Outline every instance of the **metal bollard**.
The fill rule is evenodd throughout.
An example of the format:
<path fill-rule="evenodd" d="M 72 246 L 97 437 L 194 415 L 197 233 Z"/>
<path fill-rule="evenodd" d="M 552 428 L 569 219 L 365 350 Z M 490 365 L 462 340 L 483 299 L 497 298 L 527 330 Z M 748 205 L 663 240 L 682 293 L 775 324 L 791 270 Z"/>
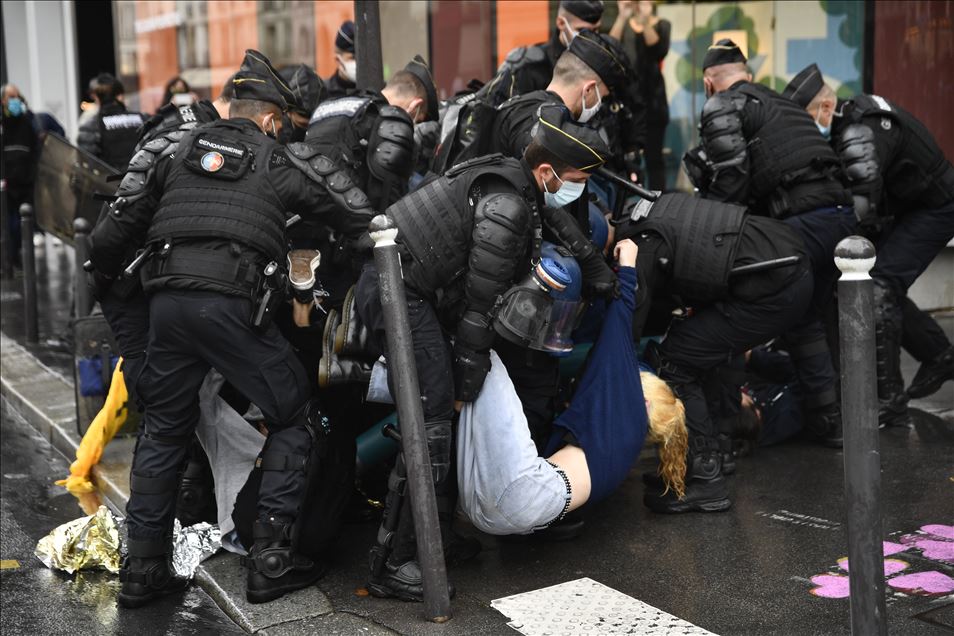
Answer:
<path fill-rule="evenodd" d="M 356 58 L 358 62 L 356 83 L 358 87 L 364 89 L 379 90 L 384 86 L 382 52 L 380 12 L 379 0 L 354 0 L 354 10 L 356 37 L 355 46 Z"/>
<path fill-rule="evenodd" d="M 25 336 L 28 343 L 38 343 L 37 283 L 36 276 L 36 266 L 33 239 L 34 235 L 34 217 L 33 208 L 29 203 L 24 203 L 20 206 L 22 251 L 24 319 Z"/>
<path fill-rule="evenodd" d="M 74 293 L 76 317 L 84 317 L 90 314 L 93 304 L 86 278 L 86 271 L 83 266 L 89 258 L 89 234 L 92 228 L 90 222 L 84 218 L 80 217 L 75 219 L 73 224 L 74 230 L 75 268 Z"/>
<path fill-rule="evenodd" d="M 436 501 L 424 428 L 423 410 L 411 336 L 403 278 L 397 246 L 394 241 L 399 231 L 386 216 L 378 215 L 371 221 L 370 234 L 374 242 L 374 260 L 378 272 L 380 297 L 384 313 L 388 352 L 388 367 L 395 372 L 391 374 L 401 431 L 402 447 L 405 463 L 419 559 L 423 577 L 425 616 L 431 621 L 441 623 L 450 619 L 450 603 Z"/>
<path fill-rule="evenodd" d="M 887 635 L 882 533 L 881 492 L 881 461 L 880 457 L 876 376 L 875 329 L 873 282 L 869 273 L 875 262 L 875 250 L 871 242 L 860 236 L 849 236 L 837 245 L 834 256 L 835 264 L 842 273 L 838 283 L 839 329 L 841 364 L 841 403 L 844 431 L 844 466 L 849 554 L 850 604 L 852 635 Z"/>

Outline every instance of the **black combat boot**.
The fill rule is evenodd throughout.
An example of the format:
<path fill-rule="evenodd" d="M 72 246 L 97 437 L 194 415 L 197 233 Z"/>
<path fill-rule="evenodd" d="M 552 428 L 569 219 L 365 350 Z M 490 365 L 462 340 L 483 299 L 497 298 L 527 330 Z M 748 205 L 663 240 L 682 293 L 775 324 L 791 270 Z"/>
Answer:
<path fill-rule="evenodd" d="M 374 596 L 380 598 L 397 598 L 404 601 L 423 602 L 423 576 L 419 564 L 413 559 L 402 564 L 394 565 L 389 561 L 385 563 L 381 574 L 370 579 L 368 583 L 368 590 Z M 454 597 L 456 593 L 454 586 L 448 581 L 448 593 L 450 598 Z"/>
<path fill-rule="evenodd" d="M 169 552 L 171 548 L 171 542 L 167 540 L 141 540 L 129 539 L 129 553 L 122 563 L 120 578 L 122 585 L 118 598 L 119 605 L 126 608 L 138 608 L 160 597 L 185 590 L 189 583 L 188 579 L 175 576 L 169 564 Z"/>
<path fill-rule="evenodd" d="M 208 458 L 197 439 L 193 439 L 190 449 L 188 462 L 181 480 L 176 505 L 176 516 L 184 528 L 201 522 L 217 523 L 217 510 L 214 489 L 214 481 Z"/>
<path fill-rule="evenodd" d="M 341 323 L 337 328 L 334 343 L 334 351 L 337 355 L 345 357 L 367 357 L 369 353 L 369 331 L 361 322 L 357 313 L 354 295 L 355 287 L 351 286 L 347 294 L 342 308 Z"/>
<path fill-rule="evenodd" d="M 911 398 L 920 398 L 929 396 L 937 392 L 946 381 L 954 380 L 954 346 L 951 346 L 931 361 L 922 363 L 911 384 L 907 390 L 907 395 Z"/>
<path fill-rule="evenodd" d="M 681 513 L 694 511 L 705 512 L 718 512 L 728 510 L 731 506 L 726 481 L 721 471 L 722 456 L 719 444 L 716 439 L 693 437 L 690 442 L 687 464 L 685 495 L 681 500 L 672 489 L 664 493 L 665 489 L 648 486 L 644 498 L 644 504 L 656 513 Z"/>
<path fill-rule="evenodd" d="M 832 403 L 821 407 L 807 411 L 805 418 L 805 427 L 819 443 L 834 448 L 841 448 L 843 444 L 842 420 L 839 405 Z"/>
<path fill-rule="evenodd" d="M 323 388 L 352 382 L 366 384 L 370 382 L 373 365 L 373 361 L 348 358 L 342 358 L 335 354 L 335 342 L 340 324 L 340 316 L 336 310 L 332 309 L 328 313 L 323 334 L 322 349 L 322 356 L 319 363 L 318 378 L 319 386 Z"/>
<path fill-rule="evenodd" d="M 279 598 L 287 593 L 310 586 L 320 579 L 326 571 L 326 566 L 294 551 L 291 538 L 292 525 L 283 523 L 256 521 L 253 527 L 254 544 L 245 562 L 248 569 L 246 588 L 246 598 L 251 603 L 263 603 Z"/>

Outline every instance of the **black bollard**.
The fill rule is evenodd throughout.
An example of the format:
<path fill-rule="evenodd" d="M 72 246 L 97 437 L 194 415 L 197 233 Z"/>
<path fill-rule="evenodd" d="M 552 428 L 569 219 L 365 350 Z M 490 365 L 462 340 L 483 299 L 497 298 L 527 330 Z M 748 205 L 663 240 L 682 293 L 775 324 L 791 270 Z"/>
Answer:
<path fill-rule="evenodd" d="M 25 339 L 30 343 L 38 343 L 38 335 L 37 292 L 36 266 L 33 241 L 34 235 L 34 217 L 33 208 L 29 203 L 23 203 L 20 207 L 22 248 L 23 288 Z"/>
<path fill-rule="evenodd" d="M 427 619 L 436 622 L 446 622 L 450 617 L 450 603 L 436 501 L 424 428 L 424 419 L 410 329 L 405 292 L 398 249 L 395 240 L 398 230 L 386 216 L 378 215 L 371 221 L 370 234 L 374 242 L 374 258 L 379 278 L 379 287 L 387 334 L 388 364 L 400 423 L 401 445 L 404 457 L 416 538 L 417 552 L 423 576 L 424 606 Z"/>
<path fill-rule="evenodd" d="M 89 234 L 92 228 L 88 220 L 79 216 L 74 221 L 73 225 L 74 229 L 75 269 L 75 284 L 74 293 L 76 313 L 77 317 L 84 317 L 89 315 L 92 309 L 92 300 L 86 278 L 87 273 L 84 266 L 89 258 Z"/>
<path fill-rule="evenodd" d="M 871 242 L 860 236 L 851 236 L 838 243 L 835 252 L 835 262 L 842 274 L 838 284 L 839 330 L 841 365 L 841 403 L 844 432 L 844 466 L 849 556 L 850 604 L 852 634 L 859 636 L 887 635 L 882 533 L 881 494 L 881 467 L 878 420 L 878 401 L 876 380 L 875 325 L 873 283 L 869 273 L 875 262 L 875 250 Z"/>
<path fill-rule="evenodd" d="M 380 8 L 378 0 L 354 0 L 355 27 L 356 33 L 355 49 L 357 64 L 357 74 L 356 83 L 358 88 L 364 89 L 379 90 L 384 86 L 381 35 Z"/>

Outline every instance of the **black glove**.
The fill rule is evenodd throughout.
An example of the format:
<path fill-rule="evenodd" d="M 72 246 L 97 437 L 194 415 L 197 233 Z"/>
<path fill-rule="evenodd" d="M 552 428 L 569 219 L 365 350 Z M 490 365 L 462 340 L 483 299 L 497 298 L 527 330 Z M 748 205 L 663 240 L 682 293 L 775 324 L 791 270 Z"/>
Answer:
<path fill-rule="evenodd" d="M 491 367 L 490 357 L 489 353 L 482 353 L 474 351 L 464 346 L 455 344 L 454 348 L 453 365 L 455 400 L 466 402 L 472 402 L 477 396 Z"/>
<path fill-rule="evenodd" d="M 705 192 L 712 180 L 713 175 L 711 165 L 702 146 L 701 145 L 687 151 L 683 157 L 683 161 L 686 171 L 691 183 L 702 192 Z"/>

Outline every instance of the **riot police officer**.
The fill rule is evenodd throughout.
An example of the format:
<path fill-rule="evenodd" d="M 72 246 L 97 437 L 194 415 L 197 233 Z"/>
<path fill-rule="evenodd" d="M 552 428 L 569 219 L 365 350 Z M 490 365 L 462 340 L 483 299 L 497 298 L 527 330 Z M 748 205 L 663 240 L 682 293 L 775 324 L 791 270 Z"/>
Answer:
<path fill-rule="evenodd" d="M 147 404 L 143 431 L 133 458 L 128 506 L 129 556 L 123 563 L 120 604 L 135 608 L 163 594 L 183 589 L 186 582 L 171 575 L 167 561 L 171 548 L 172 509 L 178 478 L 198 415 L 197 392 L 208 370 L 213 367 L 263 411 L 271 426 L 260 461 L 263 472 L 246 591 L 250 602 L 264 602 L 314 582 L 323 572 L 320 565 L 296 552 L 293 532 L 312 443 L 325 435 L 327 423 L 313 403 L 303 368 L 269 319 L 281 297 L 283 264 L 287 247 L 284 234 L 286 210 L 308 210 L 324 192 L 292 163 L 276 140 L 287 101 L 275 84 L 277 76 L 242 70 L 234 79 L 235 97 L 230 106 L 230 118 L 197 127 L 179 139 L 161 138 L 153 141 L 157 158 L 143 185 L 144 195 L 129 203 L 121 197 L 91 234 L 91 261 L 98 277 L 116 278 L 129 244 L 146 244 L 143 284 L 150 297 L 148 358 L 138 387 Z M 367 219 L 335 217 L 328 220 L 343 229 L 346 223 L 366 223 Z"/>
<path fill-rule="evenodd" d="M 854 198 L 856 211 L 862 226 L 876 237 L 877 261 L 871 273 L 876 289 L 878 386 L 880 406 L 879 419 L 882 425 L 911 425 L 900 367 L 901 341 L 923 363 L 908 394 L 919 396 L 932 394 L 947 380 L 954 379 L 954 349 L 942 330 L 907 297 L 907 290 L 954 235 L 954 168 L 925 126 L 905 110 L 880 96 L 863 94 L 847 100 L 838 100 L 814 63 L 795 76 L 782 94 L 807 110 L 842 159 Z"/>
<path fill-rule="evenodd" d="M 723 511 L 730 507 L 731 501 L 723 473 L 723 454 L 717 439 L 716 408 L 704 387 L 722 367 L 754 346 L 776 337 L 793 325 L 812 294 L 812 275 L 798 234 L 781 221 L 748 214 L 744 207 L 696 198 L 682 193 L 662 195 L 656 202 L 642 201 L 634 209 L 629 220 L 616 229 L 617 239 L 632 238 L 639 247 L 637 307 L 634 322 L 634 337 L 640 338 L 654 297 L 675 297 L 678 306 L 692 308 L 673 321 L 661 346 L 646 357 L 684 403 L 690 436 L 685 495 L 681 500 L 657 479 L 650 479 L 644 502 L 653 511 L 667 513 Z M 740 382 L 735 384 L 734 391 L 738 397 Z"/>
<path fill-rule="evenodd" d="M 282 143 L 299 142 L 304 140 L 310 116 L 319 103 L 326 98 L 326 90 L 323 81 L 311 67 L 305 64 L 300 64 L 283 68 L 281 72 L 282 77 L 295 97 L 295 103 L 289 109 L 283 132 Z"/>
<path fill-rule="evenodd" d="M 389 207 L 386 212 L 399 230 L 397 240 L 401 248 L 412 340 L 422 395 L 426 434 L 437 496 L 446 501 L 451 473 L 452 421 L 456 407 L 477 397 L 490 366 L 489 350 L 494 340 L 492 321 L 497 299 L 516 281 L 524 277 L 539 256 L 542 237 L 541 214 L 543 206 L 571 200 L 581 192 L 590 172 L 605 161 L 606 147 L 596 132 L 575 124 L 562 106 L 542 108 L 536 133 L 522 160 L 491 155 L 463 163 Z M 384 524 L 378 536 L 382 542 L 372 549 L 370 591 L 374 594 L 419 601 L 422 597 L 422 577 L 414 556 L 413 525 L 408 505 L 401 503 L 405 479 L 400 458 L 391 479 Z M 385 351 L 385 332 L 375 267 L 369 262 L 361 274 L 356 292 L 359 315 Z M 440 524 L 445 543 L 450 522 Z M 444 334 L 453 334 L 453 346 Z"/>
<path fill-rule="evenodd" d="M 840 162 L 809 116 L 802 110 L 767 87 L 752 82 L 746 66 L 746 58 L 733 41 L 724 38 L 709 48 L 703 62 L 705 88 L 709 98 L 704 105 L 700 127 L 702 146 L 690 151 L 684 159 L 689 176 L 705 198 L 746 205 L 751 213 L 781 219 L 798 231 L 807 249 L 815 277 L 815 293 L 806 317 L 785 334 L 786 346 L 795 361 L 802 386 L 808 421 L 820 440 L 827 445 L 841 446 L 841 429 L 836 377 L 821 318 L 832 295 L 836 272 L 832 259 L 836 243 L 853 231 L 855 225 L 851 195 L 841 183 Z"/>
<path fill-rule="evenodd" d="M 141 113 L 128 111 L 121 98 L 124 91 L 122 84 L 111 74 L 102 73 L 90 81 L 90 92 L 98 106 L 98 113 L 81 126 L 77 138 L 77 145 L 82 149 L 99 158 L 117 170 L 124 170 L 132 156 L 139 138 L 139 128 L 146 119 Z"/>
<path fill-rule="evenodd" d="M 356 88 L 357 70 L 357 62 L 355 56 L 355 26 L 353 20 L 347 20 L 340 25 L 336 33 L 334 45 L 334 55 L 336 63 L 336 72 L 325 80 L 329 100 L 345 96 Z"/>

